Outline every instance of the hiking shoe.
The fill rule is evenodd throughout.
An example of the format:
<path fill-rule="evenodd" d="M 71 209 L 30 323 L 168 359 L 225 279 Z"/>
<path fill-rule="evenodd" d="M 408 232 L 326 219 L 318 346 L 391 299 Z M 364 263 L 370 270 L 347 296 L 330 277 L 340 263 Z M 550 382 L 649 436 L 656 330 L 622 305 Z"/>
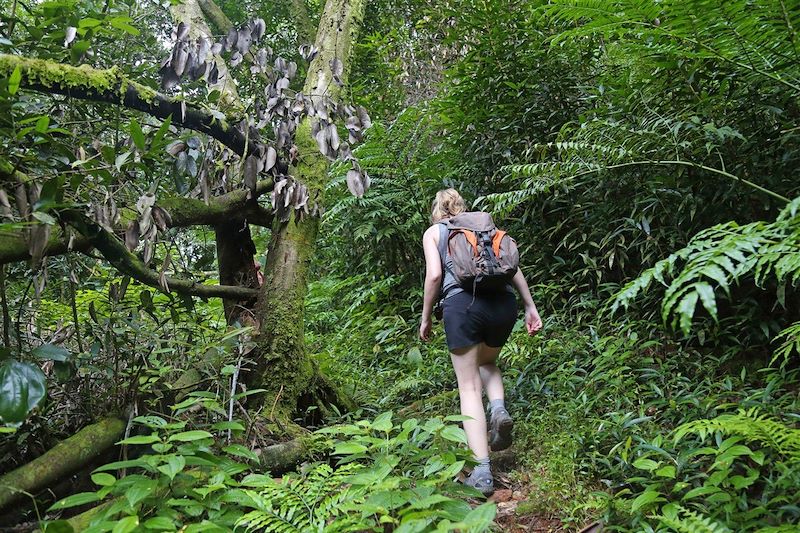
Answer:
<path fill-rule="evenodd" d="M 492 451 L 501 451 L 510 447 L 512 443 L 512 437 L 513 421 L 505 408 L 496 408 L 491 411 L 489 422 L 489 444 Z"/>
<path fill-rule="evenodd" d="M 491 473 L 488 469 L 474 469 L 470 475 L 464 480 L 464 485 L 466 485 L 477 489 L 486 497 L 491 496 L 494 492 L 494 488 L 493 477 Z"/>

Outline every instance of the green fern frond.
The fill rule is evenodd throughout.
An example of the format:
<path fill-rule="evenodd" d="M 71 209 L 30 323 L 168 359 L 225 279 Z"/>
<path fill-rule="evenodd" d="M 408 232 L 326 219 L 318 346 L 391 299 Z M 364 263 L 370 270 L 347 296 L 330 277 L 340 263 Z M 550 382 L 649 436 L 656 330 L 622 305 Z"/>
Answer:
<path fill-rule="evenodd" d="M 800 429 L 794 429 L 764 414 L 758 414 L 756 407 L 746 411 L 742 410 L 734 414 L 725 414 L 709 420 L 705 419 L 693 421 L 682 425 L 676 430 L 675 437 L 676 442 L 682 439 L 689 434 L 696 434 L 703 440 L 716 432 L 744 437 L 746 442 L 757 442 L 794 461 L 800 461 Z"/>
<path fill-rule="evenodd" d="M 361 467 L 357 464 L 344 465 L 335 470 L 325 463 L 317 463 L 303 476 L 286 475 L 280 482 L 274 482 L 266 485 L 257 492 L 249 490 L 244 491 L 251 499 L 256 509 L 247 513 L 236 522 L 237 527 L 245 527 L 247 531 L 284 532 L 328 531 L 356 531 L 364 525 L 357 518 L 349 517 L 337 520 L 347 507 L 345 504 L 363 501 L 362 495 L 347 485 L 347 479 Z"/>
<path fill-rule="evenodd" d="M 663 514 L 656 517 L 663 525 L 678 533 L 732 533 L 732 530 L 723 524 L 692 510 L 673 504 L 664 508 Z"/>
<path fill-rule="evenodd" d="M 687 246 L 658 263 L 622 288 L 612 299 L 612 312 L 621 307 L 625 308 L 656 279 L 667 287 L 662 304 L 662 319 L 666 322 L 673 316 L 673 324 L 679 320 L 680 328 L 688 335 L 698 302 L 702 304 L 712 318 L 717 319 L 717 310 L 715 290 L 721 289 L 728 294 L 731 286 L 737 283 L 746 275 L 752 275 L 756 284 L 763 285 L 770 277 L 780 284 L 797 285 L 800 277 L 800 197 L 784 208 L 778 218 L 772 223 L 758 222 L 740 226 L 733 222 L 717 225 L 701 232 L 692 239 Z M 683 262 L 681 269 L 675 275 L 676 265 Z M 674 275 L 674 279 L 667 282 L 665 278 Z M 783 350 L 785 355 L 791 350 Z"/>

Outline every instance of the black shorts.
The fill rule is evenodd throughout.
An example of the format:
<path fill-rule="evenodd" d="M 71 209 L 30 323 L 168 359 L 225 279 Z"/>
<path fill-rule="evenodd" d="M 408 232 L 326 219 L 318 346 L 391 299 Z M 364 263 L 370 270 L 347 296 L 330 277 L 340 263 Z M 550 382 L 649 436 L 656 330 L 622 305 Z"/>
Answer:
<path fill-rule="evenodd" d="M 443 309 L 443 318 L 448 348 L 452 350 L 469 347 L 483 342 L 490 347 L 502 347 L 507 340 L 516 321 L 517 313 L 517 302 L 515 294 L 508 292 L 502 292 L 488 297 L 479 295 L 474 298 L 470 292 L 465 291 L 452 295 L 444 300 Z"/>

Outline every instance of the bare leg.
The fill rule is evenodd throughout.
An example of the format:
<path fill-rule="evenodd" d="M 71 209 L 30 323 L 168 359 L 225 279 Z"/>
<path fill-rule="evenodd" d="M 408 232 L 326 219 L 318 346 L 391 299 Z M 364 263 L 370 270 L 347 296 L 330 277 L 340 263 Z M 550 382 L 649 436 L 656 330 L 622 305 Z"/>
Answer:
<path fill-rule="evenodd" d="M 489 453 L 488 444 L 486 419 L 482 399 L 482 390 L 481 375 L 479 371 L 479 355 L 481 351 L 481 343 L 467 348 L 455 350 L 451 355 L 451 359 L 457 378 L 460 400 L 461 414 L 471 418 L 471 420 L 465 420 L 463 424 L 467 439 L 468 445 L 477 459 L 487 458 Z"/>
<path fill-rule="evenodd" d="M 497 347 L 488 347 L 485 343 L 481 343 L 479 356 L 478 360 L 481 379 L 483 386 L 489 401 L 496 400 L 504 400 L 504 391 L 500 369 L 494 364 L 501 349 Z"/>

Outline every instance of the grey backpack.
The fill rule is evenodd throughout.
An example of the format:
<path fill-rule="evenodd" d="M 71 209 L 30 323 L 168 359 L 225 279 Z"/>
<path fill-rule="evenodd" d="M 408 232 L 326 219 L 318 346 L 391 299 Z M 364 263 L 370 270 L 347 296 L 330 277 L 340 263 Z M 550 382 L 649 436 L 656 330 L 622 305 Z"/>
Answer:
<path fill-rule="evenodd" d="M 490 214 L 482 212 L 465 212 L 443 221 L 448 229 L 446 247 L 440 242 L 440 250 L 446 250 L 452 261 L 451 272 L 460 286 L 465 290 L 473 293 L 482 292 L 490 292 L 500 290 L 512 280 L 519 266 L 519 254 L 515 241 L 504 231 L 497 229 Z"/>

